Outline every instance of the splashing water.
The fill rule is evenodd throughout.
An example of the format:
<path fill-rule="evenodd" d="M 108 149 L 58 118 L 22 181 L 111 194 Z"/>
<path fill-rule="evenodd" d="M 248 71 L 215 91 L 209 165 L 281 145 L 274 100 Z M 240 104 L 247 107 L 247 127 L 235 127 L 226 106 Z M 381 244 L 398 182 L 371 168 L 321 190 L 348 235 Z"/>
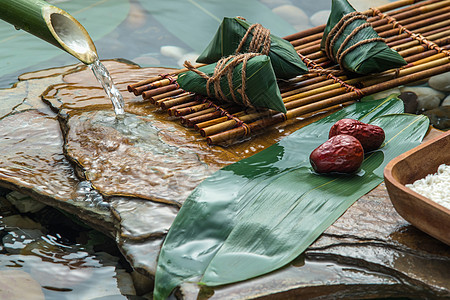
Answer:
<path fill-rule="evenodd" d="M 115 111 L 116 117 L 123 116 L 124 112 L 124 101 L 122 96 L 119 91 L 115 86 L 109 73 L 106 67 L 101 63 L 99 59 L 96 59 L 92 64 L 88 65 L 94 74 L 111 100 Z"/>

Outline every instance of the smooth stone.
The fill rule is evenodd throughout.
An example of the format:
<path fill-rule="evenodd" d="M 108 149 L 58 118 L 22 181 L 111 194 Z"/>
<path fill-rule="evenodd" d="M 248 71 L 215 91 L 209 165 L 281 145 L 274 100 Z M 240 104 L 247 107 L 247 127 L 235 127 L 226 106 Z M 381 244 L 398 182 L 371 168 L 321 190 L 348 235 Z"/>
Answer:
<path fill-rule="evenodd" d="M 17 209 L 19 211 L 22 213 L 35 213 L 44 208 L 46 205 L 28 196 L 16 191 L 13 191 L 6 196 L 7 200 L 13 204 Z"/>
<path fill-rule="evenodd" d="M 415 114 L 417 111 L 418 103 L 416 94 L 412 92 L 404 92 L 399 95 L 399 98 L 402 99 L 402 100 L 404 104 L 404 112 L 407 113 Z"/>
<path fill-rule="evenodd" d="M 194 64 L 195 66 L 195 63 L 199 55 L 200 54 L 196 53 L 190 52 L 185 54 L 180 58 L 178 59 L 177 64 L 179 66 L 182 68 L 184 68 L 184 65 L 185 61 L 188 61 Z"/>
<path fill-rule="evenodd" d="M 167 205 L 151 201 L 119 197 L 115 197 L 111 202 L 111 208 L 118 217 L 122 233 L 121 232 L 122 237 L 134 240 L 144 240 L 151 237 L 162 236 L 167 233 L 177 214 L 178 210 L 175 206 Z"/>
<path fill-rule="evenodd" d="M 172 46 L 168 45 L 169 46 L 162 46 L 160 49 L 160 53 L 165 56 L 173 58 L 177 60 L 187 53 L 188 52 L 184 49 L 180 47 L 176 46 Z"/>
<path fill-rule="evenodd" d="M 439 91 L 446 92 L 450 92 L 450 72 L 447 72 L 431 77 L 428 81 L 429 86 Z"/>
<path fill-rule="evenodd" d="M 298 31 L 301 31 L 306 29 L 310 27 L 309 24 L 309 19 L 307 15 L 303 10 L 296 6 L 292 5 L 282 5 L 272 9 L 273 13 L 274 13 L 279 16 L 291 25 Z"/>
<path fill-rule="evenodd" d="M 320 10 L 312 15 L 310 18 L 310 23 L 311 21 L 312 26 L 319 26 L 327 23 L 331 10 Z"/>
<path fill-rule="evenodd" d="M 390 1 L 388 0 L 349 0 L 349 2 L 353 7 L 356 10 L 362 12 L 367 10 L 372 7 L 377 7 L 390 3 Z"/>
<path fill-rule="evenodd" d="M 34 229 L 42 230 L 42 226 L 38 223 L 32 220 L 26 216 L 16 215 L 9 215 L 11 216 L 4 217 L 0 219 L 1 224 L 7 227 L 4 229 L 8 230 L 10 228 Z"/>
<path fill-rule="evenodd" d="M 442 101 L 441 106 L 450 106 L 450 95 L 449 95 L 445 98 L 444 97 L 443 103 Z"/>
<path fill-rule="evenodd" d="M 390 89 L 383 91 L 370 95 L 370 97 L 377 100 L 378 99 L 382 99 L 387 97 L 393 94 L 399 94 L 401 93 L 399 88 L 393 88 L 391 89 Z"/>
<path fill-rule="evenodd" d="M 418 111 L 423 111 L 433 109 L 439 106 L 441 102 L 444 98 L 445 94 L 428 87 L 402 87 L 400 92 L 412 92 L 416 94 L 418 98 L 418 108 L 417 106 Z"/>
<path fill-rule="evenodd" d="M 440 106 L 434 109 L 430 110 L 429 110 L 423 113 L 425 115 L 429 118 L 431 123 L 434 127 L 439 129 L 446 130 L 450 129 L 450 106 Z"/>
<path fill-rule="evenodd" d="M 136 295 L 136 291 L 131 274 L 129 273 L 124 269 L 120 269 L 116 268 L 116 276 L 118 287 L 122 295 L 130 296 L 134 296 Z"/>
<path fill-rule="evenodd" d="M 7 269 L 5 270 L 0 270 L 0 299 L 5 300 L 15 300 L 19 299 L 24 300 L 45 300 L 45 297 L 42 291 L 41 287 L 38 282 L 33 279 L 28 273 L 19 270 Z"/>

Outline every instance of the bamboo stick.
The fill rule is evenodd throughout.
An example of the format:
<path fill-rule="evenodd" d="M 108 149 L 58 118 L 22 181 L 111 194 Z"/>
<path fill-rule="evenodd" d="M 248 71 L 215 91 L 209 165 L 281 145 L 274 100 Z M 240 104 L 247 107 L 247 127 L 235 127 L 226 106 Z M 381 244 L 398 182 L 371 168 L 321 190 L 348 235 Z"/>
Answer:
<path fill-rule="evenodd" d="M 175 98 L 170 100 L 165 101 L 161 101 L 161 103 L 159 103 L 159 106 L 164 109 L 168 109 L 177 105 L 179 105 L 187 102 L 188 101 L 192 100 L 195 98 L 195 94 L 192 94 L 188 93 L 187 95 L 180 97 Z"/>
<path fill-rule="evenodd" d="M 158 101 L 167 98 L 177 96 L 181 94 L 185 93 L 185 91 L 181 89 L 177 89 L 177 90 L 170 91 L 165 93 L 162 93 L 158 95 L 156 95 L 152 97 L 153 101 L 157 102 Z"/>
<path fill-rule="evenodd" d="M 202 102 L 199 101 L 193 101 L 189 102 L 177 105 L 172 107 L 167 110 L 169 115 L 172 116 L 181 116 L 181 115 L 177 113 L 179 109 L 183 109 L 186 108 L 190 109 L 191 106 L 198 105 Z"/>
<path fill-rule="evenodd" d="M 133 92 L 134 89 L 140 86 L 149 84 L 159 80 L 161 80 L 167 76 L 172 76 L 172 77 L 181 73 L 188 71 L 188 69 L 184 68 L 182 69 L 175 69 L 171 72 L 167 74 L 163 74 L 137 82 L 133 84 L 128 85 L 127 88 L 129 92 Z M 206 65 L 204 64 L 199 64 L 194 67 L 198 67 L 196 68 Z M 7 1 L 9 0 L 5 0 Z"/>

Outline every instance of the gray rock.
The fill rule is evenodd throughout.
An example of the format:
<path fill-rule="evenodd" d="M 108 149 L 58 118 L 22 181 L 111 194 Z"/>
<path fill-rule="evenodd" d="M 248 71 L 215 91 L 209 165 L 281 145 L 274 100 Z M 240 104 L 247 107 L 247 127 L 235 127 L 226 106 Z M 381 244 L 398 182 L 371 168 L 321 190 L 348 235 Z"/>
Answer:
<path fill-rule="evenodd" d="M 424 115 L 425 115 L 430 119 L 430 123 L 436 128 L 444 130 L 446 130 L 450 129 L 450 106 L 440 106 L 436 108 L 425 112 L 424 111 Z"/>
<path fill-rule="evenodd" d="M 321 25 L 326 24 L 330 13 L 330 10 L 321 10 L 315 13 L 310 17 L 310 21 L 313 26 L 317 26 Z"/>
<path fill-rule="evenodd" d="M 442 101 L 441 106 L 450 106 L 450 95 L 449 95 L 445 98 L 444 97 L 443 103 Z"/>
<path fill-rule="evenodd" d="M 446 92 L 450 92 L 450 72 L 447 72 L 431 77 L 428 81 L 429 86 L 439 91 Z"/>
<path fill-rule="evenodd" d="M 445 96 L 445 94 L 428 87 L 402 87 L 400 92 L 412 92 L 416 94 L 418 98 L 418 108 L 417 106 L 418 111 L 424 111 L 436 108 L 438 107 Z"/>
<path fill-rule="evenodd" d="M 46 205 L 42 203 L 37 201 L 30 197 L 19 192 L 14 191 L 6 195 L 7 200 L 13 204 L 17 209 L 19 211 L 22 213 L 35 213 L 37 212 L 46 206 Z"/>
<path fill-rule="evenodd" d="M 399 94 L 401 93 L 399 88 L 393 88 L 391 89 L 390 89 L 376 93 L 371 95 L 372 98 L 373 96 L 373 99 L 380 99 L 385 98 L 393 94 Z"/>
<path fill-rule="evenodd" d="M 407 113 L 415 114 L 417 111 L 418 104 L 417 100 L 417 96 L 415 93 L 411 92 L 404 92 L 399 95 L 399 98 L 402 99 L 402 100 L 404 104 L 404 112 Z"/>

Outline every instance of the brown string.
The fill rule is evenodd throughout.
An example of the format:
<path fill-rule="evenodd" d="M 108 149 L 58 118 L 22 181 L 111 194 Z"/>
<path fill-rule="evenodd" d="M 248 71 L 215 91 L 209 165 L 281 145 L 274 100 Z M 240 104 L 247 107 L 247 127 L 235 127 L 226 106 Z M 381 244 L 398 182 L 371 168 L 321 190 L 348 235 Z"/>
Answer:
<path fill-rule="evenodd" d="M 206 90 L 208 97 L 212 97 L 211 89 L 211 85 L 213 85 L 216 99 L 220 99 L 229 103 L 230 101 L 223 92 L 220 85 L 222 77 L 226 76 L 233 102 L 252 108 L 254 107 L 251 103 L 246 93 L 246 68 L 248 60 L 262 54 L 256 53 L 243 53 L 245 54 L 233 55 L 223 58 L 217 62 L 214 72 L 211 77 L 209 76 L 192 65 L 189 61 L 185 61 L 184 66 L 188 69 L 196 73 L 203 78 L 207 80 L 206 85 Z M 241 88 L 237 90 L 241 95 L 242 102 L 239 101 L 234 93 L 233 80 L 233 69 L 242 62 L 241 75 Z"/>
<path fill-rule="evenodd" d="M 318 65 L 312 60 L 303 55 L 299 52 L 297 52 L 300 57 L 305 64 L 309 69 L 312 69 L 309 71 L 317 72 L 320 74 L 326 74 L 326 75 L 328 79 L 332 79 L 335 83 L 338 83 L 343 87 L 349 92 L 354 92 L 360 97 L 364 96 L 364 93 L 359 89 L 347 83 L 334 75 L 333 74 L 333 70 L 327 70 Z"/>
<path fill-rule="evenodd" d="M 362 20 L 367 20 L 367 16 L 359 12 L 356 11 L 351 13 L 344 15 L 341 19 L 330 31 L 325 41 L 325 50 L 327 57 L 333 61 L 337 62 L 342 69 L 344 69 L 343 63 L 345 56 L 354 50 L 362 45 L 374 42 L 385 41 L 381 37 L 373 38 L 360 41 L 349 47 L 345 49 L 350 41 L 363 29 L 371 26 L 371 23 L 366 22 L 353 29 L 350 34 L 346 37 L 339 47 L 335 55 L 333 55 L 333 48 L 337 41 L 343 33 L 347 26 L 351 24 L 354 21 L 359 19 Z"/>
<path fill-rule="evenodd" d="M 268 56 L 270 49 L 271 39 L 270 34 L 270 30 L 265 28 L 260 24 L 252 24 L 247 30 L 235 52 L 236 54 L 240 53 L 243 49 L 244 45 L 250 34 L 254 35 L 251 40 L 248 49 L 244 52 L 256 53 L 260 53 Z M 262 50 L 260 51 L 261 46 L 262 46 Z"/>
<path fill-rule="evenodd" d="M 200 100 L 204 103 L 208 103 L 208 107 L 212 107 L 217 111 L 219 111 L 221 116 L 225 116 L 226 118 L 230 120 L 234 120 L 236 122 L 236 126 L 240 126 L 243 127 L 245 136 L 248 136 L 251 132 L 251 130 L 249 126 L 243 121 L 236 116 L 232 114 L 231 114 L 223 108 L 218 105 L 217 105 L 211 101 L 207 98 L 197 95 L 195 100 Z"/>
<path fill-rule="evenodd" d="M 450 56 L 450 51 L 447 50 L 440 47 L 435 43 L 429 40 L 420 34 L 414 32 L 408 29 L 404 26 L 399 23 L 396 19 L 386 14 L 382 13 L 379 9 L 375 8 L 370 8 L 373 12 L 374 16 L 378 15 L 381 19 L 387 19 L 389 24 L 390 22 L 393 26 L 393 28 L 398 28 L 399 30 L 399 34 L 403 33 L 403 32 L 407 33 L 410 37 L 418 41 L 423 44 L 429 49 L 437 51 L 439 53 L 443 53 L 448 56 Z"/>

